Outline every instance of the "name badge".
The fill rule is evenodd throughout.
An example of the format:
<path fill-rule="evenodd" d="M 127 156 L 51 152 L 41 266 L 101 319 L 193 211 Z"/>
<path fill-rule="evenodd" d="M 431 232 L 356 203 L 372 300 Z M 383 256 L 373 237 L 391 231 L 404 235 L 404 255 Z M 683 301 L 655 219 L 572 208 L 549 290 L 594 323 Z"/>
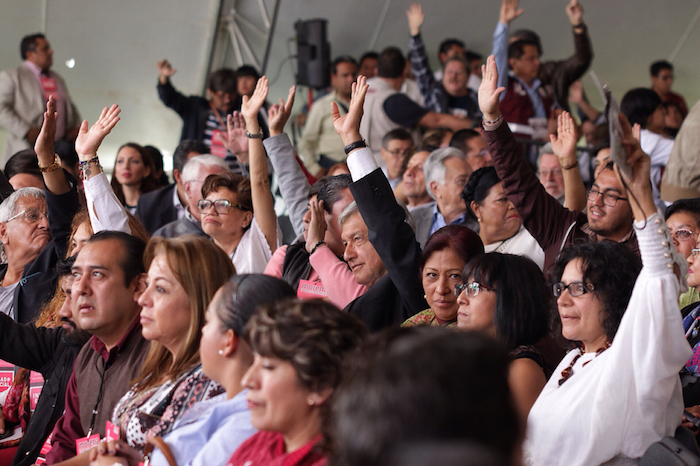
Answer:
<path fill-rule="evenodd" d="M 301 299 L 327 298 L 327 295 L 325 289 L 320 281 L 300 280 L 297 292 L 297 297 Z"/>
<path fill-rule="evenodd" d="M 221 138 L 222 131 L 217 130 L 213 130 L 212 136 L 211 138 L 210 153 L 221 158 L 225 158 L 227 153 L 227 149 L 225 147 Z"/>
<path fill-rule="evenodd" d="M 92 436 L 80 438 L 76 440 L 76 450 L 78 455 L 95 447 L 100 443 L 100 434 L 93 434 Z"/>
<path fill-rule="evenodd" d="M 106 441 L 115 441 L 119 440 L 120 436 L 120 427 L 114 424 L 110 421 L 106 421 L 105 437 Z"/>

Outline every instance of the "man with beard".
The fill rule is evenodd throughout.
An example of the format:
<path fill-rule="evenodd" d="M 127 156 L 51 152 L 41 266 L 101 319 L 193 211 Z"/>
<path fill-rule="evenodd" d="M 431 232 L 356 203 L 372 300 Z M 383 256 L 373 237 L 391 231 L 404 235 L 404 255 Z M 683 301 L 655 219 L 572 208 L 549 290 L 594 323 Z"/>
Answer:
<path fill-rule="evenodd" d="M 4 314 L 0 314 L 0 358 L 18 366 L 41 373 L 45 381 L 34 412 L 31 417 L 12 464 L 14 466 L 34 464 L 46 439 L 52 431 L 55 424 L 64 412 L 65 392 L 75 359 L 84 343 L 89 339 L 90 334 L 80 328 L 78 321 L 73 318 L 71 307 L 71 290 L 72 280 L 71 269 L 75 256 L 59 265 L 60 292 L 65 298 L 59 312 L 62 326 L 57 328 L 36 327 L 32 324 L 18 324 Z M 4 418 L 0 424 L 0 433 L 13 427 L 4 424 Z"/>

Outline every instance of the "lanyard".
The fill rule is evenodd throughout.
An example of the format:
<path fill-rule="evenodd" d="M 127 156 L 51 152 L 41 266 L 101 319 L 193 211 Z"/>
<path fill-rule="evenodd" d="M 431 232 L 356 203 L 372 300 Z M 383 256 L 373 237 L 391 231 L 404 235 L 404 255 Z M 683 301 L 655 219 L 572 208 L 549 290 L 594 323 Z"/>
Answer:
<path fill-rule="evenodd" d="M 112 364 L 106 360 L 102 359 L 103 363 L 103 367 L 101 372 L 98 366 L 98 360 L 95 361 L 96 370 L 100 375 L 100 385 L 96 402 L 92 411 L 92 415 L 89 430 L 86 437 L 90 437 L 94 428 L 98 411 L 98 407 L 102 401 L 104 385 L 106 371 Z"/>

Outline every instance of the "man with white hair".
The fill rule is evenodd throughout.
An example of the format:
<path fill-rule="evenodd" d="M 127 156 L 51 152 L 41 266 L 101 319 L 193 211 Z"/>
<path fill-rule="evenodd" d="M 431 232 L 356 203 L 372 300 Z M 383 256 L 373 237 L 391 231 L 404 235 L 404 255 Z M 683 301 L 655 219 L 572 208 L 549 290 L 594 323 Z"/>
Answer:
<path fill-rule="evenodd" d="M 553 152 L 551 143 L 548 143 L 540 148 L 538 159 L 537 158 L 538 177 L 548 194 L 558 200 L 560 204 L 564 205 L 565 195 L 565 190 L 563 173 L 559 159 Z"/>
<path fill-rule="evenodd" d="M 70 185 L 64 172 L 55 160 L 51 164 L 50 155 L 39 153 L 39 166 L 42 167 L 45 189 L 31 188 L 22 188 L 16 191 L 0 204 L 0 240 L 7 263 L 0 265 L 0 311 L 21 323 L 31 322 L 38 314 L 43 303 L 49 298 L 56 288 L 57 280 L 56 263 L 66 255 L 72 219 L 80 206 L 75 185 Z"/>
<path fill-rule="evenodd" d="M 197 202 L 202 198 L 201 187 L 207 176 L 229 171 L 228 165 L 222 158 L 208 154 L 193 156 L 183 167 L 182 174 L 183 189 L 186 201 L 186 211 L 183 217 L 165 225 L 157 230 L 153 236 L 160 236 L 169 238 L 186 235 L 197 235 L 206 236 L 201 226 L 201 217 L 197 207 Z"/>
<path fill-rule="evenodd" d="M 464 187 L 472 172 L 472 168 L 467 161 L 466 155 L 458 149 L 449 147 L 435 150 L 428 156 L 423 165 L 426 186 L 428 193 L 437 202 L 416 207 L 411 210 L 416 227 L 416 238 L 422 248 L 433 233 L 444 226 L 456 224 L 467 226 L 478 233 L 478 224 L 467 216 L 467 208 L 461 196 Z"/>

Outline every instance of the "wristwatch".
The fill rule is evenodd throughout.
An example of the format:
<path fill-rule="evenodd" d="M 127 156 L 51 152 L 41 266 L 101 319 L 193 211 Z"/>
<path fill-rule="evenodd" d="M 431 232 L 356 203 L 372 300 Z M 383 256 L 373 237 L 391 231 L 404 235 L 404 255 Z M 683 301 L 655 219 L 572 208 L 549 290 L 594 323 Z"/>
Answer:
<path fill-rule="evenodd" d="M 355 142 L 354 142 L 346 146 L 345 146 L 344 150 L 347 156 L 352 151 L 356 149 L 361 148 L 367 147 L 367 146 L 364 140 L 360 140 Z"/>
<path fill-rule="evenodd" d="M 46 173 L 54 171 L 60 168 L 60 164 L 61 160 L 59 156 L 56 153 L 55 156 L 53 163 L 45 167 L 39 166 L 39 168 L 42 173 Z"/>

